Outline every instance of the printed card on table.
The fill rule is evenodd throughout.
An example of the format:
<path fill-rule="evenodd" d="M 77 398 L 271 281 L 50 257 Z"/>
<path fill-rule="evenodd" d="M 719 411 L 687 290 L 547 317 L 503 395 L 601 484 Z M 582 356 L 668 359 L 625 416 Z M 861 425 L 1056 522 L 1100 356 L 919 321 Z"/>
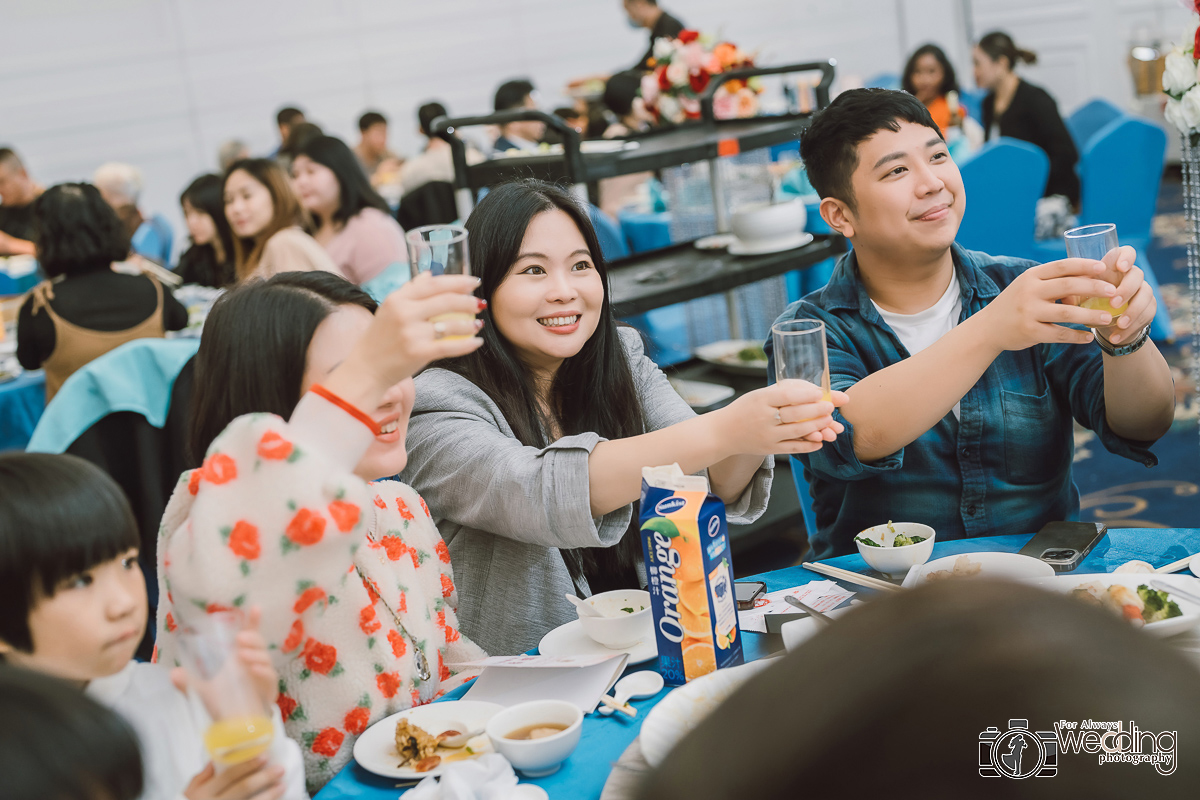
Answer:
<path fill-rule="evenodd" d="M 785 597 L 792 596 L 820 612 L 828 612 L 854 596 L 855 592 L 847 590 L 830 580 L 811 582 L 807 584 L 766 594 L 757 601 L 754 608 L 739 611 L 739 626 L 744 631 L 767 633 L 765 616 L 769 614 L 804 614 L 801 610 L 786 602 Z"/>
<path fill-rule="evenodd" d="M 506 657 L 492 657 L 456 666 L 482 667 L 483 671 L 462 699 L 493 702 L 505 706 L 536 700 L 554 699 L 566 701 L 578 706 L 585 714 L 593 711 L 602 696 L 622 674 L 628 660 L 628 654 L 621 653 L 613 655 L 557 656 L 539 656 L 525 655 Z"/>

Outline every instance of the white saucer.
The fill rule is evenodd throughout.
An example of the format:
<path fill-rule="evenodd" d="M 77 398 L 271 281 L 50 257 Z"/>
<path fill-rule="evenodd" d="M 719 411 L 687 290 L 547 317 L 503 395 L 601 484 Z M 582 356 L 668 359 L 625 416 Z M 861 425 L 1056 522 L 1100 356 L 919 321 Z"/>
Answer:
<path fill-rule="evenodd" d="M 727 248 L 738 242 L 737 236 L 731 233 L 726 233 L 709 236 L 696 240 L 692 245 L 699 250 L 718 250 Z"/>
<path fill-rule="evenodd" d="M 545 635 L 538 644 L 538 650 L 541 655 L 556 656 L 595 655 L 610 655 L 623 652 L 629 653 L 628 665 L 639 664 L 657 658 L 657 643 L 653 636 L 625 649 L 616 650 L 603 646 L 586 635 L 579 620 L 575 620 L 556 628 Z"/>
<path fill-rule="evenodd" d="M 801 247 L 813 241 L 814 236 L 809 233 L 801 233 L 795 236 L 784 239 L 778 239 L 759 244 L 748 244 L 738 240 L 729 245 L 728 252 L 732 255 L 761 255 L 785 251 Z"/>

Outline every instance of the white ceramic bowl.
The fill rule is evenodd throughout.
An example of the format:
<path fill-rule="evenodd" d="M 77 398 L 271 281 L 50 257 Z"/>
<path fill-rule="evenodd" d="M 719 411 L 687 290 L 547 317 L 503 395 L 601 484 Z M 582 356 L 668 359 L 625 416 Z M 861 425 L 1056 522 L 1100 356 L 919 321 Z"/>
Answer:
<path fill-rule="evenodd" d="M 585 633 L 593 640 L 606 647 L 619 650 L 653 637 L 653 625 L 650 593 L 640 590 L 616 590 L 591 596 L 585 602 L 604 614 L 603 618 L 592 617 L 579 613 L 579 617 Z M 626 608 L 635 609 L 631 614 L 622 610 Z"/>
<path fill-rule="evenodd" d="M 799 235 L 804 231 L 807 213 L 805 206 L 798 198 L 781 203 L 774 204 L 764 203 L 745 206 L 732 213 L 730 219 L 731 230 L 741 242 L 747 245 L 758 245 L 791 238 Z"/>
<path fill-rule="evenodd" d="M 539 777 L 555 773 L 580 741 L 583 712 L 574 704 L 559 700 L 540 700 L 517 704 L 497 713 L 487 721 L 485 730 L 495 750 L 509 760 L 513 767 L 530 777 Z M 551 736 L 530 740 L 508 739 L 507 735 L 526 727 L 540 724 L 568 725 L 566 729 Z"/>
<path fill-rule="evenodd" d="M 861 531 L 857 536 L 869 538 L 884 546 L 874 548 L 855 539 L 859 552 L 870 567 L 878 571 L 894 577 L 905 576 L 911 567 L 925 563 L 930 558 L 936 536 L 934 529 L 926 525 L 915 523 L 895 522 L 890 525 L 895 531 L 894 535 L 887 524 L 879 525 Z M 895 534 L 926 537 L 924 541 L 915 544 L 892 548 L 891 543 Z"/>

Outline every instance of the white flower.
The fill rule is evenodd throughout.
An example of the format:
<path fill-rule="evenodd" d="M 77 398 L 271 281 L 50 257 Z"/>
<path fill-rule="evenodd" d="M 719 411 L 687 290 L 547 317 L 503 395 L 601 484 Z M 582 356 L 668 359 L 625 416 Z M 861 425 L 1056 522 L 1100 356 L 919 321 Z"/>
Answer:
<path fill-rule="evenodd" d="M 1193 49 L 1195 36 L 1198 25 L 1200 25 L 1200 17 L 1195 14 L 1189 14 L 1187 22 L 1181 33 L 1179 41 L 1180 49 L 1184 52 L 1189 52 Z"/>
<path fill-rule="evenodd" d="M 687 65 L 682 58 L 675 59 L 667 66 L 666 75 L 671 84 L 676 87 L 683 87 L 689 85 L 689 75 Z"/>
<path fill-rule="evenodd" d="M 1181 96 L 1197 83 L 1197 77 L 1196 64 L 1191 57 L 1180 52 L 1174 50 L 1166 55 L 1163 77 L 1163 89 L 1169 94 L 1177 97 Z"/>
<path fill-rule="evenodd" d="M 684 117 L 682 109 L 677 99 L 671 95 L 661 95 L 658 101 L 658 108 L 662 117 L 673 122 L 679 123 L 683 121 Z"/>
<path fill-rule="evenodd" d="M 1189 90 L 1184 96 L 1180 102 L 1180 110 L 1183 121 L 1187 129 L 1196 129 L 1200 128 L 1200 86 L 1196 86 Z"/>
<path fill-rule="evenodd" d="M 664 37 L 660 37 L 654 40 L 652 54 L 656 61 L 661 61 L 673 54 L 675 47 L 673 40 Z"/>
<path fill-rule="evenodd" d="M 1184 120 L 1180 101 L 1168 97 L 1164 111 L 1164 116 L 1169 123 L 1182 134 L 1186 135 L 1189 131 L 1189 127 Z"/>

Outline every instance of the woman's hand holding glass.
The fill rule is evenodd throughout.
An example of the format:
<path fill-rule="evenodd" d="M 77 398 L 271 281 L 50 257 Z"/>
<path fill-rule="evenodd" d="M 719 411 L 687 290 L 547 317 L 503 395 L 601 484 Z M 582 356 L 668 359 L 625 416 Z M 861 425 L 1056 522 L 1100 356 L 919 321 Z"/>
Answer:
<path fill-rule="evenodd" d="M 750 392 L 734 401 L 729 406 L 711 413 L 717 418 L 720 432 L 730 453 L 762 455 L 810 453 L 820 449 L 825 442 L 833 442 L 844 430 L 844 426 L 832 418 L 833 410 L 846 404 L 849 398 L 841 391 L 830 392 L 830 400 L 823 399 L 826 392 L 820 387 L 807 381 L 786 379 L 768 387 Z"/>
<path fill-rule="evenodd" d="M 380 305 L 366 333 L 355 346 L 349 357 L 330 374 L 323 384 L 329 391 L 360 408 L 372 410 L 391 387 L 409 378 L 434 361 L 468 355 L 483 344 L 477 335 L 484 323 L 473 317 L 487 305 L 473 294 L 479 284 L 479 279 L 468 275 L 433 275 L 422 273 L 388 296 Z M 448 314 L 461 315 L 456 319 L 434 319 Z"/>

